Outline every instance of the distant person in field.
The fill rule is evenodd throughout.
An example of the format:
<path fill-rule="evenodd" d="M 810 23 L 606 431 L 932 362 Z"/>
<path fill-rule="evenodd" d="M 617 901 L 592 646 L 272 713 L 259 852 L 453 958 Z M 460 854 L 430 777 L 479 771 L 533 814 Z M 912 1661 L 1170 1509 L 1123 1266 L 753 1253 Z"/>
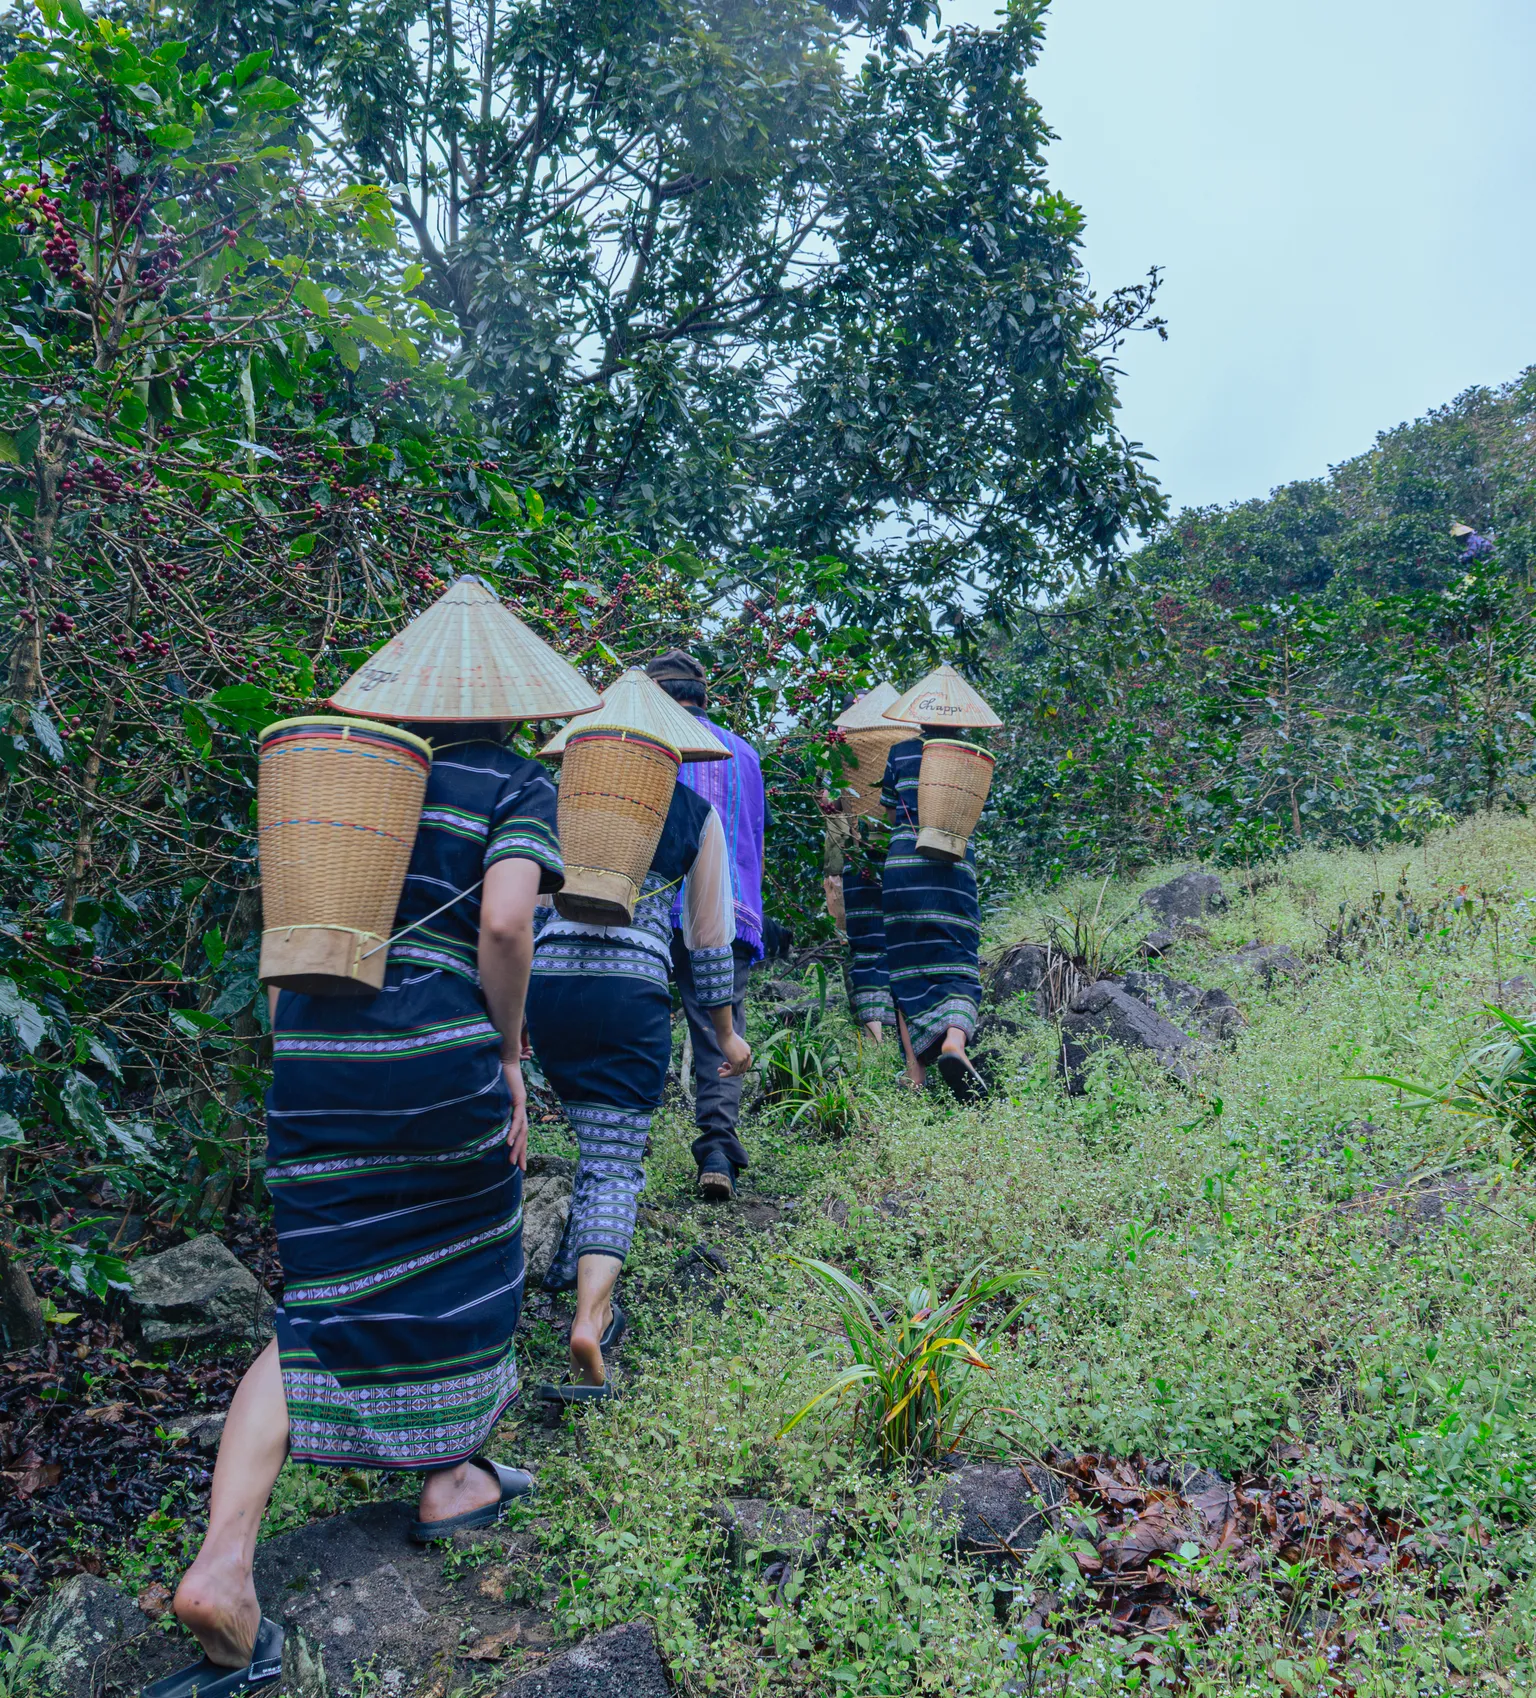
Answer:
<path fill-rule="evenodd" d="M 910 1087 L 922 1090 L 928 1066 L 937 1066 L 946 1083 L 963 1102 L 987 1095 L 987 1087 L 966 1053 L 979 1014 L 979 903 L 973 842 L 967 840 L 961 861 L 935 859 L 918 852 L 920 776 L 926 744 L 931 740 L 964 741 L 960 733 L 966 725 L 999 723 L 989 709 L 950 668 L 940 669 L 968 699 L 956 711 L 960 721 L 918 721 L 919 734 L 890 748 L 881 795 L 892 830 L 882 876 L 884 934 L 890 979 Z M 936 673 L 894 704 L 887 717 L 911 719 L 936 694 L 925 687 L 941 675 Z"/>
<path fill-rule="evenodd" d="M 675 649 L 651 662 L 645 671 L 669 695 L 706 724 L 732 753 L 732 759 L 683 765 L 678 779 L 712 804 L 723 823 L 729 852 L 735 913 L 733 1024 L 738 1036 L 745 1032 L 745 1000 L 750 968 L 764 956 L 763 880 L 765 833 L 769 817 L 759 755 L 751 745 L 707 714 L 708 692 L 706 670 L 694 656 Z M 741 1076 L 720 1072 L 724 1056 L 707 1008 L 701 1003 L 680 929 L 673 929 L 673 967 L 692 1041 L 697 1135 L 692 1145 L 699 1193 L 707 1200 L 725 1202 L 733 1197 L 738 1176 L 749 1160 L 737 1132 L 744 1081 Z M 674 928 L 680 925 L 681 899 L 674 904 Z"/>

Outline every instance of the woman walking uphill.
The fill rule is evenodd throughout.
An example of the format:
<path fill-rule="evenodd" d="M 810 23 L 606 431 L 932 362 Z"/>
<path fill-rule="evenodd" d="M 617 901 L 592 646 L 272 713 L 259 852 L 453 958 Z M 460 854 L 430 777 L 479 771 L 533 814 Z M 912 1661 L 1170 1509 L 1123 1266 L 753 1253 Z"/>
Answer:
<path fill-rule="evenodd" d="M 628 924 L 597 924 L 541 913 L 528 1000 L 528 1026 L 535 1055 L 560 1101 L 578 1142 L 579 1158 L 571 1208 L 562 1242 L 544 1283 L 555 1290 L 576 1286 L 576 1312 L 570 1336 L 571 1381 L 540 1388 L 541 1397 L 563 1403 L 605 1400 L 615 1395 L 602 1355 L 621 1338 L 626 1321 L 613 1293 L 633 1238 L 650 1128 L 662 1098 L 671 1049 L 672 909 L 681 889 L 680 940 L 688 955 L 695 1001 L 712 1024 L 721 1079 L 740 1078 L 751 1064 L 751 1049 L 733 1025 L 735 913 L 729 851 L 720 815 L 699 793 L 677 781 L 672 789 L 659 837 Z M 636 730 L 666 745 L 684 761 L 727 758 L 715 734 L 636 670 L 608 689 L 603 709 L 575 720 L 544 754 L 554 759 L 566 737 L 610 727 L 617 737 Z"/>
<path fill-rule="evenodd" d="M 513 1339 L 522 1297 L 521 1197 L 527 1126 L 520 1043 L 536 895 L 561 883 L 554 788 L 543 769 L 504 747 L 506 722 L 568 714 L 597 702 L 585 680 L 514 619 L 479 580 L 463 577 L 352 679 L 331 705 L 406 723 L 433 743 L 433 759 L 381 991 L 369 999 L 273 992 L 274 1068 L 268 1103 L 268 1168 L 285 1290 L 275 1316 L 277 1336 L 244 1376 L 229 1413 L 214 1474 L 206 1540 L 176 1593 L 175 1611 L 203 1645 L 206 1660 L 148 1690 L 157 1698 L 220 1698 L 277 1674 L 282 1631 L 261 1616 L 251 1574 L 257 1529 L 283 1459 L 420 1474 L 417 1539 L 495 1521 L 505 1502 L 532 1489 L 531 1477 L 481 1454 L 517 1386 Z"/>
<path fill-rule="evenodd" d="M 893 828 L 882 876 L 882 904 L 889 979 L 911 1087 L 922 1089 L 929 1065 L 937 1065 L 947 1084 L 963 1101 L 986 1094 L 986 1087 L 967 1055 L 967 1042 L 974 1033 L 980 1002 L 979 949 L 980 920 L 973 844 L 967 841 L 961 861 L 936 859 L 919 852 L 919 790 L 925 743 L 935 739 L 954 739 L 960 729 L 1001 724 L 982 698 L 951 668 L 944 665 L 883 711 L 886 719 L 919 725 L 921 735 L 893 745 L 887 759 L 882 795 Z"/>

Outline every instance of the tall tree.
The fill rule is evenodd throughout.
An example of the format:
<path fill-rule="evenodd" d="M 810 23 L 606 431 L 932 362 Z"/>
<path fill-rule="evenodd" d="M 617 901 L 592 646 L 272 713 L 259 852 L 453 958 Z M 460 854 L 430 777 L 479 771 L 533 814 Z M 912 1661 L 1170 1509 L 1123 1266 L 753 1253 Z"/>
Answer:
<path fill-rule="evenodd" d="M 383 179 L 421 254 L 424 298 L 457 321 L 458 370 L 482 396 L 487 423 L 552 499 L 577 508 L 588 501 L 647 537 L 681 536 L 721 557 L 759 545 L 856 561 L 844 616 L 966 624 L 1109 558 L 1126 534 L 1159 518 L 1161 501 L 1138 452 L 1115 428 L 1113 351 L 1122 335 L 1151 319 L 1152 284 L 1095 303 L 1079 259 L 1082 214 L 1047 185 L 1040 155 L 1049 133 L 1025 81 L 1040 47 L 1043 0 L 1018 0 L 996 30 L 952 29 L 918 40 L 929 19 L 921 0 L 859 8 L 789 0 L 343 0 L 302 13 L 284 0 L 206 0 L 197 17 L 205 44 L 274 48 L 274 65 L 308 92 L 317 162 L 356 181 Z"/>

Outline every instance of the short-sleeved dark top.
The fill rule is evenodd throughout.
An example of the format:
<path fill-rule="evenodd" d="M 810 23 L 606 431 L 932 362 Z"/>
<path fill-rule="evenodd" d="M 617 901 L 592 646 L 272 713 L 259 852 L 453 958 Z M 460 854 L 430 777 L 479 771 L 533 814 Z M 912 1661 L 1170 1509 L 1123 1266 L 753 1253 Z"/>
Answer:
<path fill-rule="evenodd" d="M 541 866 L 540 891 L 558 890 L 564 878 L 558 837 L 556 786 L 538 762 L 518 756 L 488 735 L 484 726 L 410 726 L 434 745 L 434 756 L 423 805 L 421 821 L 394 927 L 396 932 L 430 914 L 461 891 L 467 893 L 391 946 L 391 961 L 409 961 L 450 970 L 478 983 L 477 957 L 480 914 L 479 881 L 495 862 L 521 856 Z"/>
<path fill-rule="evenodd" d="M 905 830 L 915 832 L 918 828 L 919 783 L 924 745 L 921 736 L 895 744 L 890 750 L 882 786 L 882 802 L 892 813 L 894 830 L 899 833 Z"/>

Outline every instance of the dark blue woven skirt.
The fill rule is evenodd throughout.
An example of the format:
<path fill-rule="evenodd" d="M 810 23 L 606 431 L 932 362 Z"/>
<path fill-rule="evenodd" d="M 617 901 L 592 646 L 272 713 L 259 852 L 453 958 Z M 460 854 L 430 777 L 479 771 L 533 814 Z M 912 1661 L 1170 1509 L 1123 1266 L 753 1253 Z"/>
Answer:
<path fill-rule="evenodd" d="M 860 1022 L 894 1023 L 895 1015 L 891 995 L 884 926 L 883 895 L 879 876 L 849 867 L 842 874 L 846 932 L 851 960 L 850 977 L 854 1018 Z"/>
<path fill-rule="evenodd" d="M 560 968 L 543 970 L 554 952 L 536 951 L 527 1004 L 529 1033 L 539 1064 L 559 1100 L 578 1142 L 579 1158 L 571 1209 L 560 1248 L 544 1282 L 556 1290 L 575 1283 L 580 1256 L 596 1254 L 626 1259 L 633 1239 L 639 1197 L 646 1183 L 643 1164 L 652 1120 L 662 1098 L 671 1049 L 671 1002 L 664 971 L 655 979 L 598 967 L 579 969 L 579 947 L 562 952 Z"/>
<path fill-rule="evenodd" d="M 891 992 L 906 1021 L 914 1052 L 920 1056 L 937 1048 L 949 1027 L 958 1026 L 969 1036 L 974 1032 L 980 1001 L 979 954 L 979 904 L 973 854 L 969 847 L 966 862 L 952 863 L 929 859 L 915 853 L 915 833 L 909 827 L 893 833 L 883 872 L 883 922 Z"/>
<path fill-rule="evenodd" d="M 399 1469 L 446 1468 L 477 1453 L 517 1390 L 513 1338 L 523 1296 L 522 1177 L 506 1147 L 511 1102 L 499 1060 L 500 1042 L 477 988 L 457 973 L 392 964 L 383 991 L 369 1000 L 280 995 L 275 1019 L 273 1084 L 268 1097 L 268 1169 L 285 1284 L 276 1324 L 294 1459 L 302 1461 Z"/>

